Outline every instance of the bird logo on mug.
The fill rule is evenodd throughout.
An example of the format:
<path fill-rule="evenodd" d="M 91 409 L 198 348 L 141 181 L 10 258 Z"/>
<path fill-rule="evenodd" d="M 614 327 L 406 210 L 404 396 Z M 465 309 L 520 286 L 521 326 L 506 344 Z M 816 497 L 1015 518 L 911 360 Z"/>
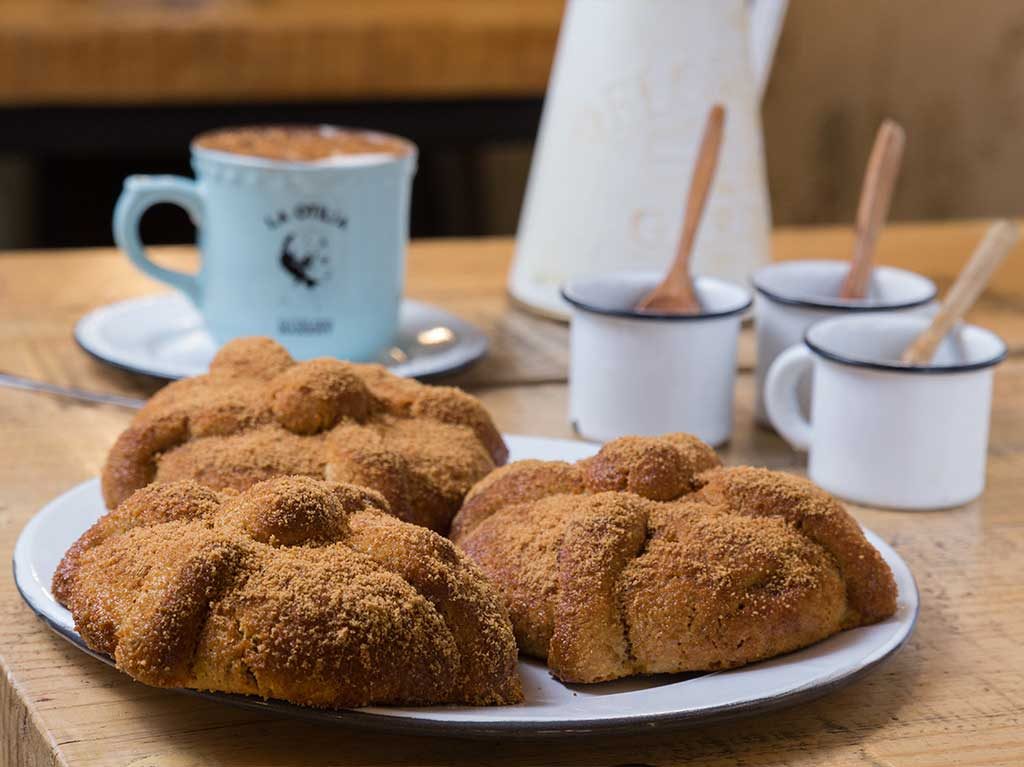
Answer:
<path fill-rule="evenodd" d="M 329 241 L 325 234 L 313 232 L 287 232 L 280 249 L 280 264 L 297 283 L 311 289 L 324 282 L 330 277 Z"/>
<path fill-rule="evenodd" d="M 280 230 L 283 235 L 278 251 L 278 262 L 295 284 L 310 290 L 328 281 L 331 275 L 331 244 L 332 234 L 347 227 L 347 217 L 339 211 L 317 203 L 299 203 L 290 210 L 279 210 L 265 217 L 264 221 L 269 230 Z"/>

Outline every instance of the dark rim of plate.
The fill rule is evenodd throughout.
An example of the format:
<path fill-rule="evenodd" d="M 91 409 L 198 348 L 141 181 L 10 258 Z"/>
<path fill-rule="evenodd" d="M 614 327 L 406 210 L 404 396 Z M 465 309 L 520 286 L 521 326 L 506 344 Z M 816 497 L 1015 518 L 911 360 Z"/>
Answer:
<path fill-rule="evenodd" d="M 754 701 L 726 705 L 694 712 L 619 717 L 611 720 L 556 720 L 539 726 L 535 723 L 508 721 L 466 724 L 366 713 L 355 710 L 330 711 L 310 708 L 284 702 L 226 693 L 207 693 L 177 687 L 171 691 L 241 708 L 260 711 L 296 719 L 362 727 L 369 730 L 414 735 L 445 736 L 463 739 L 509 738 L 519 740 L 539 740 L 601 734 L 630 734 L 677 729 L 736 719 L 814 700 L 863 677 L 902 648 L 912 634 L 919 616 L 920 604 L 919 599 L 910 625 L 902 639 L 882 656 L 848 673 L 817 686 L 799 689 Z M 54 622 L 28 599 L 14 573 L 15 585 L 22 599 L 50 629 L 88 655 L 116 669 L 113 659 L 89 648 L 78 634 Z M 918 594 L 916 579 L 908 572 Z"/>

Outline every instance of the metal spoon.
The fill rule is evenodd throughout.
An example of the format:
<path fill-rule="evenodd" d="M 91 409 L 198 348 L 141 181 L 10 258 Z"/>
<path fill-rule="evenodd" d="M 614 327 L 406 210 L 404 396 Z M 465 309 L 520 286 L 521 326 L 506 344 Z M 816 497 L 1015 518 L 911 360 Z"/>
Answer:
<path fill-rule="evenodd" d="M 113 394 L 96 393 L 72 387 L 66 387 L 5 373 L 0 373 L 0 387 L 47 394 L 82 401 L 116 406 L 136 410 L 144 406 L 146 400 Z"/>

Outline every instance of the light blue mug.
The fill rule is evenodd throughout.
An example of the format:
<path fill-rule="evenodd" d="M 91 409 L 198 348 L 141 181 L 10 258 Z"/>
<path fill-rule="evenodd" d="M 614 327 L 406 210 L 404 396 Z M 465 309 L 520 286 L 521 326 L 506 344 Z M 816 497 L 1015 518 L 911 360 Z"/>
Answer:
<path fill-rule="evenodd" d="M 298 360 L 326 355 L 355 360 L 372 360 L 394 343 L 397 333 L 407 239 L 412 178 L 416 170 L 416 145 L 394 136 L 375 134 L 400 151 L 336 155 L 324 161 L 286 161 L 211 149 L 191 143 L 194 179 L 176 176 L 130 176 L 113 211 L 114 241 L 143 272 L 183 292 L 198 308 L 213 339 L 221 344 L 239 336 L 264 335 L 278 339 Z M 149 260 L 139 234 L 139 221 L 148 207 L 167 202 L 185 208 L 197 227 L 201 266 L 195 275 L 167 269 Z"/>

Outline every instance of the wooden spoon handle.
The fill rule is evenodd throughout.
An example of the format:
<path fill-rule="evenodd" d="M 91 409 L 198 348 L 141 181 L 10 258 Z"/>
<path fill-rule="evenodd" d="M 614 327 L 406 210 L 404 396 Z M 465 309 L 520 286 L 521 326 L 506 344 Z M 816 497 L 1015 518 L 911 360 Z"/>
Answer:
<path fill-rule="evenodd" d="M 905 131 L 896 121 L 886 119 L 879 128 L 866 171 L 857 213 L 855 247 L 850 270 L 840 289 L 840 297 L 848 299 L 862 298 L 867 294 L 878 235 L 886 221 L 895 184 L 900 171 L 905 143 Z"/>
<path fill-rule="evenodd" d="M 929 364 L 940 342 L 954 325 L 969 311 L 990 280 L 994 272 L 1020 238 L 1017 224 L 1007 220 L 1001 220 L 991 226 L 969 261 L 961 271 L 931 323 L 907 348 L 901 356 L 901 362 L 910 365 L 925 365 Z"/>
<path fill-rule="evenodd" d="M 678 243 L 676 258 L 667 277 L 675 283 L 674 287 L 680 287 L 684 283 L 692 292 L 692 285 L 689 274 L 689 262 L 697 232 L 716 171 L 724 129 L 725 109 L 721 104 L 715 104 L 709 113 L 694 168 L 688 195 L 682 232 Z"/>
<path fill-rule="evenodd" d="M 636 304 L 637 311 L 656 311 L 674 314 L 700 314 L 701 306 L 691 279 L 689 263 L 696 235 L 716 169 L 724 129 L 725 109 L 721 104 L 715 104 L 709 112 L 697 156 L 688 193 L 682 231 L 673 263 L 660 283 Z"/>

